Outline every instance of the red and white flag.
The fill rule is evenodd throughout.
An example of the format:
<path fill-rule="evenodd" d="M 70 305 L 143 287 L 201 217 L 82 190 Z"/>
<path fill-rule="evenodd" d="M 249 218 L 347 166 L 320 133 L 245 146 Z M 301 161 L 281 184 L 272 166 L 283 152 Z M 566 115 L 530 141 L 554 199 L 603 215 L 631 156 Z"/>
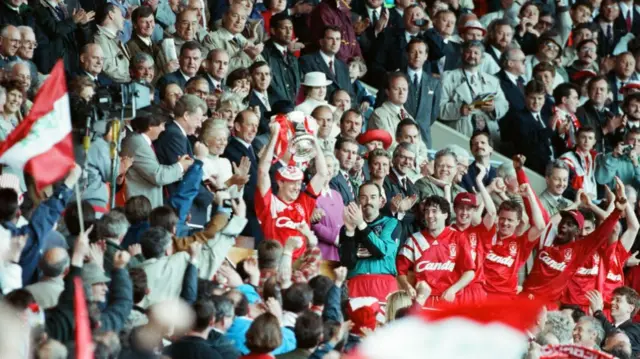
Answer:
<path fill-rule="evenodd" d="M 471 358 L 476 359 L 521 359 L 528 349 L 527 330 L 535 325 L 543 303 L 524 299 L 510 301 L 490 302 L 481 305 L 452 307 L 436 311 L 424 311 L 418 315 L 407 317 L 384 326 L 365 338 L 350 359 L 390 359 L 394 358 L 411 359 L 467 359 Z"/>
<path fill-rule="evenodd" d="M 36 96 L 31 110 L 24 120 L 12 131 L 4 142 L 0 144 L 0 163 L 5 164 L 13 168 L 22 169 L 33 177 L 38 191 L 47 186 L 65 177 L 75 165 L 71 132 L 71 119 L 69 101 L 64 72 L 63 62 L 59 60 Z"/>

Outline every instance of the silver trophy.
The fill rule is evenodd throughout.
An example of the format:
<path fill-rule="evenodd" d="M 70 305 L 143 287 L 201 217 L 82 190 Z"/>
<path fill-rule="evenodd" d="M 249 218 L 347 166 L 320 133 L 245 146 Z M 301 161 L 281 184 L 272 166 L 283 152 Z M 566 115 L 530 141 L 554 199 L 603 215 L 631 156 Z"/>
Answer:
<path fill-rule="evenodd" d="M 294 161 L 299 162 L 308 162 L 316 156 L 316 137 L 315 137 L 318 127 L 317 123 L 313 117 L 304 115 L 304 113 L 298 111 L 294 111 L 286 115 L 289 121 L 291 126 L 289 149 L 292 154 Z"/>

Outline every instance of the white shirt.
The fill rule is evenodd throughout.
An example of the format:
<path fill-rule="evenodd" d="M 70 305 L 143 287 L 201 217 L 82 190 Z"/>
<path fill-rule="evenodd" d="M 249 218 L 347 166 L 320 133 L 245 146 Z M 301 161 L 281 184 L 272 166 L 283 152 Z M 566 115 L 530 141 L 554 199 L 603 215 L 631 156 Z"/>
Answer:
<path fill-rule="evenodd" d="M 623 19 L 626 27 L 626 22 L 627 16 L 629 16 L 631 20 L 632 25 L 633 23 L 633 12 L 634 14 L 633 3 L 630 8 L 628 4 L 623 1 L 619 1 L 618 3 L 620 8 L 620 15 Z"/>
<path fill-rule="evenodd" d="M 532 115 L 536 121 L 541 123 L 543 127 L 547 127 L 546 126 L 543 121 L 540 115 L 540 112 L 531 112 Z"/>
<path fill-rule="evenodd" d="M 97 24 L 97 28 L 102 32 L 106 34 L 110 37 L 113 38 L 117 37 L 117 33 L 106 27 L 105 27 L 98 25 Z"/>
<path fill-rule="evenodd" d="M 270 104 L 269 105 L 268 95 L 257 91 L 258 90 L 253 90 L 256 95 L 258 98 L 263 104 L 267 109 L 269 111 L 271 111 Z"/>
<path fill-rule="evenodd" d="M 369 19 L 373 22 L 373 13 L 375 12 L 376 16 L 376 20 L 377 18 L 379 20 L 381 17 L 381 11 L 382 7 L 381 6 L 375 9 L 368 6 L 366 6 L 367 13 L 369 17 Z M 375 24 L 374 23 L 371 24 L 375 26 Z"/>
<path fill-rule="evenodd" d="M 502 53 L 500 50 L 493 46 L 491 46 L 492 50 L 496 53 L 498 58 L 500 58 Z"/>
<path fill-rule="evenodd" d="M 152 42 L 150 38 L 147 38 L 137 35 L 138 37 L 145 45 L 150 46 L 152 45 Z"/>
<path fill-rule="evenodd" d="M 417 76 L 418 85 L 420 84 L 422 75 L 422 69 L 414 70 L 410 68 L 408 68 L 407 71 L 409 78 L 409 80 L 412 84 L 414 81 L 414 79 L 417 74 Z"/>
<path fill-rule="evenodd" d="M 284 53 L 283 52 L 288 50 L 287 48 L 279 44 L 274 41 L 273 43 L 276 48 L 280 53 Z"/>
<path fill-rule="evenodd" d="M 405 38 L 407 43 L 409 43 L 413 37 L 419 36 L 418 35 L 418 33 L 414 34 L 408 33 L 410 32 L 405 31 Z"/>
<path fill-rule="evenodd" d="M 246 142 L 241 138 L 236 136 L 235 138 L 242 144 L 247 148 L 250 148 L 251 146 L 252 145 Z"/>
<path fill-rule="evenodd" d="M 188 81 L 191 79 L 191 77 L 190 77 L 184 73 L 180 68 L 179 70 L 180 72 L 187 82 Z"/>
<path fill-rule="evenodd" d="M 330 56 L 321 51 L 319 53 L 331 71 L 333 71 L 335 67 L 335 56 Z M 330 63 L 331 61 L 331 65 Z M 333 65 L 333 69 L 332 67 Z"/>
<path fill-rule="evenodd" d="M 600 26 L 603 32 L 603 35 L 606 37 L 608 34 L 608 30 L 609 26 L 611 26 L 612 36 L 613 34 L 613 23 L 600 22 Z"/>
<path fill-rule="evenodd" d="M 146 134 L 142 133 L 142 137 L 143 137 L 150 147 L 152 147 L 152 142 L 151 140 Z"/>
<path fill-rule="evenodd" d="M 218 81 L 209 74 L 207 72 L 207 75 L 210 80 L 213 84 L 214 85 L 212 91 L 216 89 L 217 88 L 222 88 L 222 83 L 219 81 Z"/>
<path fill-rule="evenodd" d="M 480 80 L 480 79 L 479 75 L 477 71 L 473 73 L 465 69 L 466 70 L 463 70 L 470 84 L 473 85 L 477 84 Z"/>
<path fill-rule="evenodd" d="M 85 71 L 86 76 L 90 78 L 89 79 L 93 82 L 95 82 L 97 79 L 98 78 L 92 75 L 92 74 L 87 71 Z"/>
<path fill-rule="evenodd" d="M 513 74 L 508 71 L 505 70 L 505 72 L 512 83 L 513 83 L 517 86 L 518 85 L 517 82 L 518 76 L 517 76 Z"/>

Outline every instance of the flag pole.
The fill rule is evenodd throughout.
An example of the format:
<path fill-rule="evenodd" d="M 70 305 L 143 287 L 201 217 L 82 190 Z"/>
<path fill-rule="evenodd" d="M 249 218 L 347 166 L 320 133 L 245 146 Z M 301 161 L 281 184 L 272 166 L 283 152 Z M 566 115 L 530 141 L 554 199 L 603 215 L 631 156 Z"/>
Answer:
<path fill-rule="evenodd" d="M 78 214 L 78 219 L 80 228 L 80 232 L 81 234 L 85 232 L 83 216 L 82 204 L 82 200 L 81 198 L 79 181 L 76 181 L 75 187 L 76 199 Z"/>

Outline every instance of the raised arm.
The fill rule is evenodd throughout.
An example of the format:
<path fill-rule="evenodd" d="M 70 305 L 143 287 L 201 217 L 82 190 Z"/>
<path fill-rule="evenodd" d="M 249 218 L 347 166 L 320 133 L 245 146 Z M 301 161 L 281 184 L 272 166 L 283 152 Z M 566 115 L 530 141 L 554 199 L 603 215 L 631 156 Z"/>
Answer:
<path fill-rule="evenodd" d="M 529 180 L 524 170 L 524 164 L 527 158 L 523 155 L 519 154 L 513 157 L 513 163 L 516 174 L 517 180 L 519 185 L 526 184 L 530 184 Z M 545 224 L 550 222 L 550 215 L 543 206 L 538 196 L 534 194 L 534 198 L 537 205 L 541 211 Z M 531 202 L 523 197 L 523 201 L 525 208 L 528 212 L 531 207 Z"/>
<path fill-rule="evenodd" d="M 494 226 L 497 213 L 495 205 L 487 189 L 484 185 L 483 180 L 486 173 L 487 169 L 480 165 L 475 164 L 479 170 L 476 179 L 476 186 L 484 204 L 485 209 L 486 213 L 483 218 L 482 221 L 486 229 L 490 229 Z"/>
<path fill-rule="evenodd" d="M 314 193 L 319 194 L 323 187 L 325 182 L 329 176 L 329 172 L 326 164 L 326 160 L 321 147 L 318 140 L 315 141 L 316 153 L 315 162 L 316 170 L 316 174 L 311 179 L 309 184 L 313 192 Z"/>
<path fill-rule="evenodd" d="M 631 203 L 627 203 L 625 211 L 625 215 L 627 224 L 627 228 L 624 233 L 620 237 L 621 243 L 627 252 L 630 251 L 633 244 L 640 229 L 640 224 Z"/>
<path fill-rule="evenodd" d="M 546 223 L 543 217 L 542 211 L 538 201 L 536 201 L 537 198 L 533 190 L 529 184 L 524 184 L 520 186 L 521 196 L 522 194 L 523 199 L 528 199 L 531 204 L 530 209 L 529 215 L 532 225 L 528 233 L 528 240 L 531 242 L 537 241 L 541 234 L 544 230 L 546 226 Z"/>
<path fill-rule="evenodd" d="M 274 154 L 275 148 L 280 130 L 280 125 L 278 122 L 274 122 L 269 125 L 271 136 L 268 144 L 259 159 L 258 170 L 257 187 L 261 197 L 265 196 L 267 192 L 271 187 L 271 181 L 269 172 Z"/>

